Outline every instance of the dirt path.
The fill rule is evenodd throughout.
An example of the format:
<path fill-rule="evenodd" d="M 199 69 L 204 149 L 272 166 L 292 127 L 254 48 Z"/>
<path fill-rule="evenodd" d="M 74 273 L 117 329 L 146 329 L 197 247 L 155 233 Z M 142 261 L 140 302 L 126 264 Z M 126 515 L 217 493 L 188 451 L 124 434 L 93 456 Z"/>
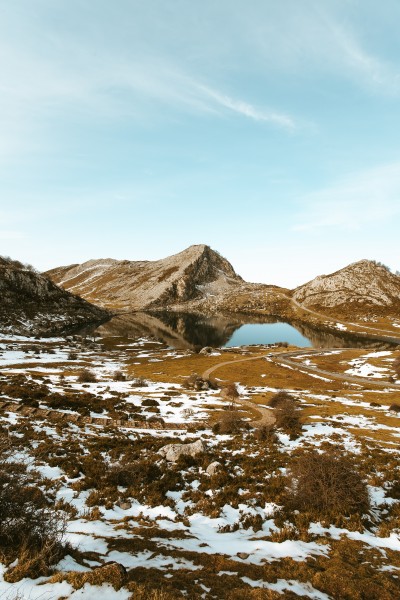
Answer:
<path fill-rule="evenodd" d="M 265 426 L 273 425 L 275 422 L 275 418 L 270 410 L 256 404 L 250 401 L 242 399 L 237 399 L 236 402 L 246 407 L 252 411 L 256 411 L 261 414 L 261 418 L 250 422 L 251 426 L 259 428 Z M 242 362 L 261 359 L 266 357 L 264 355 L 254 357 L 248 357 L 241 359 L 237 359 L 220 363 L 206 370 L 202 375 L 202 379 L 208 379 L 211 373 L 218 369 L 222 367 L 233 363 Z"/>
<path fill-rule="evenodd" d="M 206 370 L 201 377 L 204 379 L 208 379 L 211 373 L 224 366 L 231 364 L 266 358 L 279 365 L 285 365 L 300 371 L 305 371 L 332 380 L 339 380 L 357 384 L 364 386 L 379 388 L 387 388 L 400 389 L 400 384 L 392 383 L 391 382 L 362 377 L 340 374 L 299 363 L 290 359 L 303 354 L 317 354 L 333 351 L 338 351 L 338 348 L 329 348 L 321 350 L 321 349 L 316 350 L 310 349 L 291 352 L 275 353 L 271 352 L 267 354 L 221 362 Z M 251 402 L 247 403 L 261 412 L 261 408 Z M 270 415 L 269 410 L 263 409 L 265 411 Z M 346 350 L 344 347 L 339 350 Z"/>
<path fill-rule="evenodd" d="M 294 361 L 289 359 L 306 354 L 308 355 L 313 354 L 317 355 L 323 352 L 327 352 L 338 349 L 309 350 L 301 351 L 289 352 L 282 354 L 270 354 L 267 358 L 278 364 L 289 366 L 299 371 L 305 371 L 332 380 L 339 380 L 358 384 L 363 386 L 383 388 L 389 388 L 400 389 L 400 384 L 393 383 L 386 381 L 363 377 L 348 375 L 329 371 Z"/>

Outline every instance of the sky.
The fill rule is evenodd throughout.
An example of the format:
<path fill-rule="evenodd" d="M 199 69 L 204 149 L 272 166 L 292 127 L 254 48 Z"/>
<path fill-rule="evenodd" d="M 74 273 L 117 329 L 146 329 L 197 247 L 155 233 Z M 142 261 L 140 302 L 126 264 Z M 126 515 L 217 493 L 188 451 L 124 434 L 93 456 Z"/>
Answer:
<path fill-rule="evenodd" d="M 153 260 L 174 254 L 193 244 L 207 244 L 227 258 L 245 280 L 293 287 L 364 258 L 378 260 L 394 270 L 400 269 L 400 36 L 400 2 L 393 0 L 131 0 L 0 0 L 0 254 L 21 260 L 42 270 L 98 258 Z"/>

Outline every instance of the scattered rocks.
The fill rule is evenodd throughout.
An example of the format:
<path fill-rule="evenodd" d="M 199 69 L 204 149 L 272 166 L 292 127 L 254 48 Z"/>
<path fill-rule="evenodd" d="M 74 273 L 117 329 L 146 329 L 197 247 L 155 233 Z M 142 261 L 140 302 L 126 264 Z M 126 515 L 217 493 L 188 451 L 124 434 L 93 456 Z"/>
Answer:
<path fill-rule="evenodd" d="M 200 453 L 205 451 L 205 446 L 201 440 L 196 440 L 198 441 L 192 443 L 186 444 L 169 444 L 161 448 L 157 453 L 164 457 L 167 461 L 176 462 L 180 456 L 188 455 L 193 457 Z"/>

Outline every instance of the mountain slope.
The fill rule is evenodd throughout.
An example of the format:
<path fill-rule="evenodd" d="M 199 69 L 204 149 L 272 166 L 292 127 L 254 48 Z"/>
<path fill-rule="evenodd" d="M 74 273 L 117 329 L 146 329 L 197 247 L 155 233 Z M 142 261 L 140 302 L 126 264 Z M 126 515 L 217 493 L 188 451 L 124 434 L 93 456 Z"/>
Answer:
<path fill-rule="evenodd" d="M 65 289 L 101 306 L 119 310 L 138 310 L 168 306 L 200 298 L 232 288 L 243 281 L 236 273 L 230 263 L 206 245 L 194 245 L 175 255 L 156 261 L 119 261 L 111 259 L 92 260 L 82 264 L 57 268 L 49 271 L 45 274 Z"/>
<path fill-rule="evenodd" d="M 2 301 L 0 305 L 0 332 L 24 335 L 40 335 L 60 333 L 90 322 L 99 322 L 108 318 L 110 314 L 106 311 L 90 304 L 84 300 L 60 288 L 46 277 L 35 272 L 17 261 L 0 257 L 0 296 Z"/>
<path fill-rule="evenodd" d="M 400 310 L 400 277 L 391 273 L 387 268 L 373 261 L 361 260 L 329 275 L 322 275 L 297 288 L 293 292 L 293 299 L 308 308 L 334 314 L 347 315 L 394 313 Z"/>

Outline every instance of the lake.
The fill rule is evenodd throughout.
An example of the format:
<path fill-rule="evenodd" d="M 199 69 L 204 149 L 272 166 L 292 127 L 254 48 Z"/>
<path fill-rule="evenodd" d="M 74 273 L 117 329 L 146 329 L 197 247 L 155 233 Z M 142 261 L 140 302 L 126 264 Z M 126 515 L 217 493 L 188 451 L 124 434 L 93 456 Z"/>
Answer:
<path fill-rule="evenodd" d="M 265 317 L 261 318 L 237 314 L 228 314 L 207 316 L 198 314 L 169 311 L 145 312 L 125 313 L 114 316 L 106 323 L 81 330 L 81 334 L 105 337 L 135 338 L 146 337 L 158 340 L 173 348 L 198 350 L 206 346 L 217 347 L 225 347 L 272 344 L 282 342 L 301 347 L 330 348 L 356 347 L 383 348 L 382 341 L 364 338 L 358 338 L 345 332 L 326 331 L 306 324 L 281 322 L 274 318 Z"/>
<path fill-rule="evenodd" d="M 233 333 L 232 337 L 223 346 L 230 347 L 257 344 L 271 344 L 279 342 L 287 342 L 291 345 L 302 347 L 308 347 L 313 345 L 311 341 L 303 335 L 294 327 L 287 323 L 281 322 L 275 323 L 267 323 L 247 324 L 243 325 Z"/>

